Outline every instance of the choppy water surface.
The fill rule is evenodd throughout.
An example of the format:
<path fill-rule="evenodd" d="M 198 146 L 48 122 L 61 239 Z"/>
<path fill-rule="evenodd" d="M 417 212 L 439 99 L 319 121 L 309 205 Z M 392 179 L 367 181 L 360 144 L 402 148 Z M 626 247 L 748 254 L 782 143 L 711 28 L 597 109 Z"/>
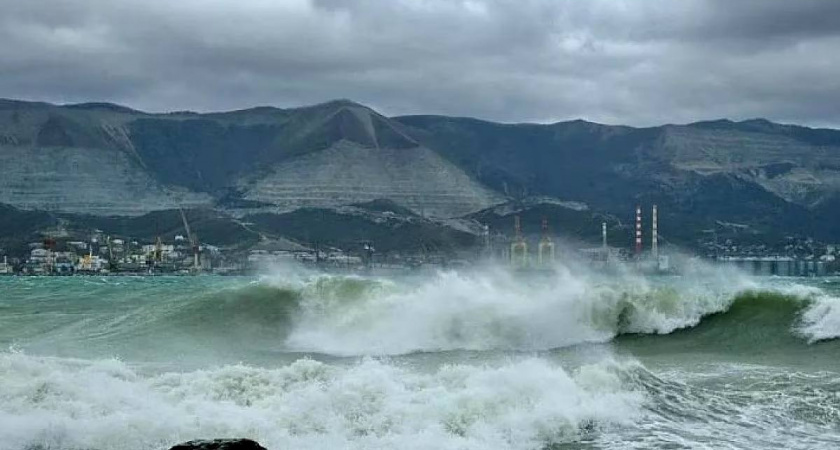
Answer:
<path fill-rule="evenodd" d="M 159 449 L 190 438 L 251 437 L 271 448 L 474 449 L 652 448 L 836 448 L 840 442 L 840 286 L 837 280 L 755 279 L 709 270 L 682 277 L 648 279 L 631 274 L 615 276 L 573 273 L 561 267 L 551 276 L 517 276 L 495 269 L 392 279 L 282 271 L 260 278 L 183 277 L 179 278 L 0 278 L 0 412 L 0 449 Z"/>

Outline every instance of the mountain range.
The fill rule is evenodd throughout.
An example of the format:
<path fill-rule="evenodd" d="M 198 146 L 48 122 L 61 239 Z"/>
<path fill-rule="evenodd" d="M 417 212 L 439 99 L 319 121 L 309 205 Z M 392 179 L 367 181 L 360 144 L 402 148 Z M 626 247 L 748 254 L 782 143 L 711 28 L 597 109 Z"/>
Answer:
<path fill-rule="evenodd" d="M 828 242 L 840 239 L 836 224 L 840 197 L 840 131 L 779 124 L 760 119 L 737 122 L 721 120 L 643 128 L 597 124 L 580 120 L 550 124 L 501 124 L 476 119 L 426 115 L 386 117 L 365 106 L 344 99 L 292 110 L 266 107 L 219 113 L 176 112 L 155 115 L 108 103 L 61 105 L 0 99 L 0 223 L 12 224 L 1 235 L 26 235 L 56 217 L 68 222 L 120 228 L 134 234 L 136 224 L 181 208 L 229 225 L 224 236 L 273 235 L 341 245 L 344 239 L 361 240 L 368 231 L 381 239 L 391 235 L 393 248 L 400 248 L 401 236 L 415 248 L 434 241 L 434 246 L 465 245 L 475 239 L 482 222 L 509 233 L 513 213 L 534 217 L 525 231 L 539 232 L 536 216 L 548 216 L 554 233 L 597 240 L 601 220 L 609 223 L 615 245 L 627 245 L 635 205 L 659 205 L 661 234 L 665 240 L 691 248 L 711 232 L 754 241 L 773 241 L 789 236 L 808 237 Z M 326 219 L 334 226 L 315 226 Z M 149 235 L 162 232 L 140 227 Z"/>

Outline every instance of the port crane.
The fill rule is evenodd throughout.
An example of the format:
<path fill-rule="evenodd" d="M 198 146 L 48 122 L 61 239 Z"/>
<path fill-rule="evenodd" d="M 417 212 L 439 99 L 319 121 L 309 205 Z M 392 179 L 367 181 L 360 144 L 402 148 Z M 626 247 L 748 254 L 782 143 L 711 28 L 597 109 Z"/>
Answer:
<path fill-rule="evenodd" d="M 163 246 L 162 241 L 160 236 L 159 235 L 156 239 L 154 251 L 153 255 L 154 261 L 158 264 L 162 262 Z"/>
<path fill-rule="evenodd" d="M 527 267 L 528 263 L 528 246 L 522 234 L 522 230 L 521 225 L 520 218 L 517 214 L 514 218 L 514 224 L 515 236 L 514 240 L 511 244 L 510 253 L 510 258 L 514 267 L 521 269 Z"/>
<path fill-rule="evenodd" d="M 117 272 L 119 268 L 117 263 L 114 258 L 114 254 L 110 234 L 106 239 L 106 243 L 108 251 L 109 257 L 108 263 L 110 272 Z"/>
<path fill-rule="evenodd" d="M 193 234 L 191 230 L 187 219 L 184 210 L 181 208 L 179 208 L 180 213 L 187 235 L 187 237 L 192 247 L 193 253 L 193 265 L 192 270 L 194 273 L 198 273 L 200 269 L 199 262 L 199 250 L 200 250 L 198 241 L 197 236 Z"/>
<path fill-rule="evenodd" d="M 149 274 L 154 274 L 155 269 L 159 268 L 162 262 L 163 246 L 162 241 L 160 235 L 156 239 L 154 246 L 147 256 L 146 262 Z"/>

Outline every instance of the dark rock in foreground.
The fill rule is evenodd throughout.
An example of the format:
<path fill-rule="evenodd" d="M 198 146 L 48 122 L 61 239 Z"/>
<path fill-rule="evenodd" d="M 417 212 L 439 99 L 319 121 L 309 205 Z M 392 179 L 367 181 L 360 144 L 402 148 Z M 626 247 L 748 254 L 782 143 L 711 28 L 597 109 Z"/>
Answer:
<path fill-rule="evenodd" d="M 256 442 L 248 439 L 217 439 L 215 440 L 198 440 L 186 442 L 173 447 L 169 450 L 267 450 Z"/>

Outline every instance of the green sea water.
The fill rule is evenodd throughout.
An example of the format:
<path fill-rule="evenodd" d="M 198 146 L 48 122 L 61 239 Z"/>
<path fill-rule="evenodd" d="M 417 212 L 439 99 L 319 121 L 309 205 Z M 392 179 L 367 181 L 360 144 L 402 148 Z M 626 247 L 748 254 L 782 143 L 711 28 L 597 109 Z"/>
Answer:
<path fill-rule="evenodd" d="M 231 436 L 251 437 L 271 449 L 300 448 L 534 449 L 573 448 L 837 448 L 840 435 L 840 281 L 832 279 L 756 279 L 713 270 L 687 276 L 653 279 L 631 274 L 605 276 L 560 269 L 551 277 L 523 278 L 499 269 L 394 278 L 342 276 L 294 270 L 250 278 L 214 277 L 136 277 L 0 278 L 0 449 L 160 449 L 182 440 Z"/>

